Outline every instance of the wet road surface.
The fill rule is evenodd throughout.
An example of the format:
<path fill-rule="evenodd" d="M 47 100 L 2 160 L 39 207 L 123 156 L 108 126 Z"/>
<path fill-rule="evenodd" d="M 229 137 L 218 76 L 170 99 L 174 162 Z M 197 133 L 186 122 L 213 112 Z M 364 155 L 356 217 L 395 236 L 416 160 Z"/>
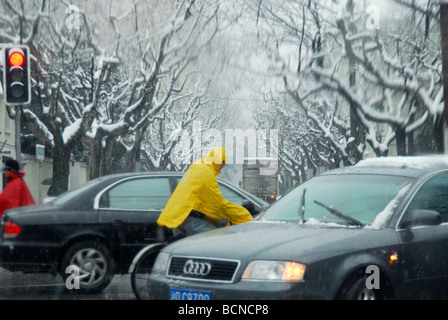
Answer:
<path fill-rule="evenodd" d="M 115 275 L 110 285 L 100 294 L 82 294 L 76 293 L 76 290 L 66 290 L 64 282 L 61 277 L 47 274 L 26 274 L 19 272 L 11 272 L 4 269 L 0 268 L 0 300 L 136 300 L 131 288 L 130 275 Z"/>

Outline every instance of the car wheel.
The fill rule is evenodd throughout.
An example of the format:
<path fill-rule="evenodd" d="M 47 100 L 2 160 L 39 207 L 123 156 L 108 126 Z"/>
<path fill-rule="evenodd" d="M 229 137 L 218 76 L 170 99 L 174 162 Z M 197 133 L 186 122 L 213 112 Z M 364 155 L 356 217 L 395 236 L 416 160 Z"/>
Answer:
<path fill-rule="evenodd" d="M 368 289 L 366 286 L 366 276 L 360 276 L 353 279 L 346 284 L 341 291 L 339 298 L 343 300 L 383 300 L 388 298 L 387 291 L 381 289 Z"/>
<path fill-rule="evenodd" d="M 73 282 L 78 281 L 79 285 L 78 287 L 74 286 L 75 292 L 86 293 L 96 293 L 100 292 L 109 285 L 114 275 L 115 268 L 115 264 L 110 252 L 106 246 L 100 243 L 92 241 L 85 241 L 83 242 L 79 242 L 70 247 L 65 253 L 61 261 L 61 274 L 66 281 L 70 274 L 66 271 L 68 266 L 76 266 L 79 271 L 79 278 L 73 280 Z"/>

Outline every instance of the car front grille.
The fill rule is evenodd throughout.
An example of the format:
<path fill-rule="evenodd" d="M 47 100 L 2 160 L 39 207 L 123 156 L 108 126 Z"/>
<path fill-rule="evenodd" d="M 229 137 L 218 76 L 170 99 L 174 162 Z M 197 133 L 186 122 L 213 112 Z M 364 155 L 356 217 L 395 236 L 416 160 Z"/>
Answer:
<path fill-rule="evenodd" d="M 223 260 L 202 258 L 186 257 L 180 257 L 174 256 L 171 260 L 168 271 L 168 277 L 188 279 L 193 279 L 199 281 L 226 282 L 231 283 L 233 280 L 239 265 L 239 261 L 231 260 Z"/>

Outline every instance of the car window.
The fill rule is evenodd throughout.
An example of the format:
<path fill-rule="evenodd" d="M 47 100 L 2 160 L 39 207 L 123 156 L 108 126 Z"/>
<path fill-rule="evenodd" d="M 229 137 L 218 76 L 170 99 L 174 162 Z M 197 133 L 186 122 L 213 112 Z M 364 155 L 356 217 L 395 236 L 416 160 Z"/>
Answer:
<path fill-rule="evenodd" d="M 150 179 L 137 179 L 124 182 L 114 187 L 105 194 L 103 196 L 100 202 L 101 203 L 100 208 L 126 209 L 131 209 L 148 210 L 152 209 L 159 210 L 163 209 L 171 196 L 171 192 L 168 178 L 152 178 Z"/>
<path fill-rule="evenodd" d="M 243 197 L 238 194 L 234 191 L 227 187 L 221 184 L 218 184 L 222 194 L 224 198 L 225 198 L 229 201 L 235 204 L 241 205 L 244 199 Z"/>
<path fill-rule="evenodd" d="M 101 176 L 100 178 L 94 179 L 67 191 L 59 196 L 53 199 L 52 200 L 51 202 L 56 205 L 62 205 L 72 200 L 72 199 L 76 199 L 81 193 L 86 192 L 90 192 L 89 189 L 94 188 L 95 188 L 98 183 L 103 179 Z"/>
<path fill-rule="evenodd" d="M 411 202 L 409 209 L 421 209 L 432 210 L 436 211 L 440 213 L 442 217 L 442 222 L 448 222 L 448 173 L 442 173 L 444 174 L 439 174 L 426 181 L 419 190 Z"/>
<path fill-rule="evenodd" d="M 346 224 L 347 221 L 332 214 L 326 209 L 316 203 L 316 201 L 334 208 L 358 220 L 364 224 L 373 224 L 377 217 L 388 216 L 383 219 L 382 227 L 409 186 L 410 180 L 406 177 L 379 175 L 351 175 L 327 175 L 316 177 L 304 183 L 273 204 L 263 217 L 262 220 L 276 220 L 299 221 L 299 204 L 305 187 L 304 216 L 305 220 L 311 223 L 317 222 Z"/>

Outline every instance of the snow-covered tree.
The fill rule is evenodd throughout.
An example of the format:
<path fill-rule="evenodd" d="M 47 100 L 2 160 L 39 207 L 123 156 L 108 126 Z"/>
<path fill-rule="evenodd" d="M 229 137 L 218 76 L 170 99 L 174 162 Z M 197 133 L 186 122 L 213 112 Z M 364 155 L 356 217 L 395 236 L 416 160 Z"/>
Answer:
<path fill-rule="evenodd" d="M 112 153 L 120 153 L 127 170 L 135 170 L 139 161 L 142 144 L 150 124 L 164 116 L 164 111 L 186 92 L 190 92 L 191 83 L 195 81 L 191 67 L 198 57 L 198 53 L 213 37 L 216 31 L 216 14 L 219 7 L 216 1 L 152 1 L 148 2 L 126 1 L 118 3 L 113 1 L 104 2 L 67 4 L 63 1 L 18 1 L 6 0 L 1 3 L 0 25 L 0 42 L 26 44 L 31 48 L 32 58 L 33 96 L 32 104 L 23 110 L 21 120 L 40 142 L 45 144 L 53 156 L 53 195 L 67 190 L 68 182 L 69 161 L 75 149 L 83 145 L 90 162 L 91 177 L 112 172 Z"/>
<path fill-rule="evenodd" d="M 128 70 L 127 79 L 106 94 L 109 101 L 113 101 L 114 107 L 120 111 L 115 118 L 109 118 L 107 122 L 100 121 L 88 135 L 97 140 L 101 139 L 103 150 L 96 150 L 97 157 L 102 157 L 102 162 L 111 162 L 112 149 L 118 147 L 121 151 L 127 171 L 135 170 L 142 151 L 146 168 L 153 170 L 164 170 L 170 168 L 169 157 L 171 150 L 178 141 L 174 140 L 168 141 L 173 130 L 183 129 L 182 124 L 176 128 L 171 125 L 179 119 L 179 113 L 182 117 L 197 116 L 197 110 L 205 101 L 201 99 L 207 86 L 200 80 L 201 76 L 194 64 L 198 62 L 199 53 L 210 41 L 217 31 L 216 17 L 219 6 L 212 1 L 152 1 L 144 3 L 133 2 L 132 9 L 119 17 L 112 15 L 111 22 L 118 40 L 114 50 L 116 56 L 122 57 L 122 74 Z M 101 173 L 110 173 L 108 168 Z M 135 24 L 129 22 L 135 20 Z M 128 58 L 125 62 L 124 57 Z"/>
<path fill-rule="evenodd" d="M 55 195 L 67 190 L 68 183 L 69 161 L 73 149 L 80 143 L 85 131 L 89 129 L 92 122 L 96 115 L 98 104 L 98 98 L 103 78 L 94 79 L 94 72 L 104 75 L 109 67 L 106 63 L 98 67 L 95 57 L 98 51 L 97 43 L 91 31 L 88 19 L 80 12 L 76 12 L 77 18 L 75 25 L 69 24 L 67 20 L 73 12 L 64 10 L 68 8 L 60 2 L 40 1 L 12 1 L 6 0 L 1 3 L 1 12 L 0 19 L 2 26 L 0 36 L 0 42 L 24 44 L 29 45 L 31 52 L 32 92 L 32 104 L 21 111 L 21 121 L 51 152 L 53 156 L 53 182 L 51 190 Z"/>
<path fill-rule="evenodd" d="M 401 155 L 412 153 L 413 133 L 439 121 L 442 111 L 441 68 L 437 14 L 437 4 L 433 1 L 427 1 L 424 6 L 411 5 L 400 7 L 400 25 L 392 18 L 381 18 L 381 28 L 369 25 L 371 17 L 369 2 L 348 1 L 256 1 L 242 1 L 247 13 L 241 21 L 241 26 L 247 36 L 252 36 L 265 51 L 270 75 L 281 79 L 283 86 L 269 92 L 277 99 L 286 91 L 294 100 L 273 111 L 283 126 L 295 119 L 296 130 L 291 130 L 291 138 L 282 136 L 282 141 L 297 141 L 282 145 L 284 157 L 279 160 L 293 168 L 294 162 L 307 169 L 313 169 L 313 161 L 308 161 L 301 155 L 305 150 L 311 155 L 308 159 L 319 159 L 324 161 L 318 165 L 338 166 L 340 161 L 345 165 L 351 165 L 362 159 L 368 146 L 378 156 L 387 155 L 394 141 L 397 146 L 397 153 Z M 297 142 L 298 137 L 302 139 L 303 144 Z M 403 23 L 408 23 L 408 27 L 403 27 Z"/>
<path fill-rule="evenodd" d="M 310 68 L 327 90 L 335 90 L 354 107 L 362 125 L 368 133 L 367 141 L 377 156 L 387 155 L 391 142 L 396 140 L 397 154 L 404 155 L 408 153 L 406 149 L 406 138 L 424 125 L 427 121 L 436 122 L 443 110 L 442 100 L 440 51 L 437 33 L 439 27 L 437 21 L 426 20 L 429 16 L 410 9 L 407 13 L 408 28 L 402 28 L 405 20 L 401 14 L 401 24 L 397 27 L 392 19 L 386 27 L 379 29 L 350 30 L 345 12 L 336 18 L 336 25 L 341 38 L 338 42 L 344 55 L 343 59 L 335 60 L 324 67 L 313 64 Z M 349 86 L 341 74 L 347 60 L 351 63 L 350 68 L 356 68 L 356 85 Z M 366 16 L 364 7 L 360 7 L 356 13 L 361 19 Z M 378 131 L 378 123 L 383 127 Z"/>

